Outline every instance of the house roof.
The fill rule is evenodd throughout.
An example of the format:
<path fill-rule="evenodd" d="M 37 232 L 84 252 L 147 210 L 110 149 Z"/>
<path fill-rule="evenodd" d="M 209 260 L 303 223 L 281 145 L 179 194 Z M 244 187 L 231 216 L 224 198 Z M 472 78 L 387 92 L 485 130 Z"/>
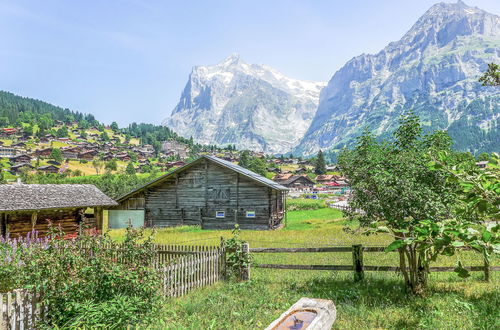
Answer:
<path fill-rule="evenodd" d="M 289 189 L 275 182 L 249 170 L 240 166 L 216 157 L 209 155 L 203 155 L 197 159 L 166 174 L 134 190 L 118 198 L 117 201 L 120 202 L 125 199 L 134 194 L 146 188 L 153 186 L 166 180 L 171 177 L 175 174 L 179 173 L 197 164 L 206 159 L 221 166 L 232 170 L 250 179 L 258 182 L 273 189 L 287 191 Z"/>
<path fill-rule="evenodd" d="M 333 180 L 335 179 L 335 175 L 319 175 L 314 179 L 317 181 L 322 181 Z"/>
<path fill-rule="evenodd" d="M 278 174 L 273 177 L 273 180 L 281 182 L 282 181 L 284 181 L 289 179 L 294 175 L 291 173 L 280 173 L 282 174 Z"/>
<path fill-rule="evenodd" d="M 85 184 L 18 184 L 10 185 L 4 184 L 0 186 L 0 211 L 40 210 L 41 209 L 57 209 L 79 207 L 113 206 L 118 204 L 116 202 L 101 192 L 98 188 L 93 185 Z"/>
<path fill-rule="evenodd" d="M 302 175 L 295 175 L 293 176 L 292 176 L 286 180 L 279 182 L 283 185 L 291 184 L 301 178 L 304 178 L 311 183 L 314 184 L 314 183 L 309 177 Z"/>

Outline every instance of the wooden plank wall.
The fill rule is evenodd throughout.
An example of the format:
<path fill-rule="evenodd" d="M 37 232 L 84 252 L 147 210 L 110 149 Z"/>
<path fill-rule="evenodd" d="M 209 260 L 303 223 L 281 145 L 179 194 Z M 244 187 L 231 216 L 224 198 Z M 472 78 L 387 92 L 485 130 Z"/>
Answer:
<path fill-rule="evenodd" d="M 148 188 L 124 201 L 120 204 L 119 209 L 145 209 L 145 220 L 147 225 L 162 227 L 185 225 L 200 225 L 206 229 L 232 229 L 236 223 L 243 229 L 269 229 L 272 222 L 276 220 L 278 206 L 281 202 L 282 192 L 271 189 L 236 172 L 212 162 L 205 160 L 155 186 Z M 246 218 L 246 211 L 252 211 L 256 214 L 255 218 Z M 225 214 L 224 218 L 217 218 L 216 213 L 222 210 Z"/>
<path fill-rule="evenodd" d="M 49 219 L 54 227 L 59 227 L 67 234 L 76 234 L 78 229 L 77 219 L 78 219 L 78 209 L 64 209 L 62 210 L 43 210 L 36 212 L 29 211 L 10 213 L 3 215 L 7 217 L 7 231 L 10 237 L 13 238 L 21 237 L 25 236 L 33 230 L 37 231 L 39 237 L 45 237 L 49 232 L 49 228 L 48 221 Z"/>

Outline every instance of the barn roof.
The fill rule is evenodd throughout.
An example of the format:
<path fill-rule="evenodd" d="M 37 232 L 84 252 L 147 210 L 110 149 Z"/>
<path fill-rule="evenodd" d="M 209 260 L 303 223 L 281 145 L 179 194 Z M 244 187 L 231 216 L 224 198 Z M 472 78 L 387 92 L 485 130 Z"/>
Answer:
<path fill-rule="evenodd" d="M 0 212 L 5 211 L 35 210 L 44 209 L 56 209 L 82 207 L 113 206 L 118 204 L 93 185 L 87 184 L 19 184 L 9 185 L 5 184 L 0 186 Z"/>
<path fill-rule="evenodd" d="M 258 182 L 273 189 L 287 191 L 289 189 L 276 182 L 266 178 L 258 174 L 240 166 L 232 163 L 228 161 L 209 155 L 203 155 L 197 159 L 166 174 L 134 190 L 118 198 L 117 201 L 121 202 L 121 201 L 142 190 L 149 187 L 164 181 L 172 176 L 177 173 L 179 173 L 193 166 L 206 159 L 207 160 L 234 171 L 250 179 Z"/>

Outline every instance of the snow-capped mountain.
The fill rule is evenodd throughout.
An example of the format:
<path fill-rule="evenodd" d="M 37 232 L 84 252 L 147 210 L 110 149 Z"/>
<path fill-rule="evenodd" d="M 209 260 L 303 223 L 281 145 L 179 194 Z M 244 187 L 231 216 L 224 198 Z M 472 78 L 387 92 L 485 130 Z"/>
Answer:
<path fill-rule="evenodd" d="M 295 152 L 310 155 L 321 149 L 339 149 L 346 145 L 351 145 L 366 125 L 381 135 L 388 135 L 394 130 L 400 114 L 410 109 L 420 116 L 426 126 L 433 129 L 446 129 L 455 141 L 457 149 L 475 151 L 500 151 L 500 87 L 482 87 L 477 80 L 490 62 L 500 63 L 500 17 L 458 1 L 457 3 L 438 3 L 430 8 L 399 41 L 391 43 L 376 55 L 361 55 L 352 59 L 335 74 L 321 93 L 319 106 L 311 125 Z"/>
<path fill-rule="evenodd" d="M 179 102 L 169 117 L 163 123 L 184 137 L 191 137 L 199 143 L 223 145 L 235 144 L 238 149 L 248 149 L 270 153 L 286 153 L 296 146 L 307 130 L 317 109 L 320 91 L 327 83 L 305 81 L 289 78 L 272 68 L 264 65 L 246 63 L 237 55 L 232 55 L 214 66 L 197 66 L 193 68 Z"/>

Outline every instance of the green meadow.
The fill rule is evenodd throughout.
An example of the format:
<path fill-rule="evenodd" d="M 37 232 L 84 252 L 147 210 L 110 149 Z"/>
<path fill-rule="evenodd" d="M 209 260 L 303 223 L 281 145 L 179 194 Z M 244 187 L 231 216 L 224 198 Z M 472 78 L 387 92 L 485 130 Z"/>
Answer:
<path fill-rule="evenodd" d="M 340 329 L 493 329 L 500 327 L 500 286 L 500 276 L 494 272 L 491 283 L 483 282 L 483 272 L 475 272 L 467 279 L 460 278 L 453 272 L 430 274 L 430 287 L 425 297 L 414 297 L 406 291 L 401 275 L 393 272 L 366 272 L 364 282 L 354 282 L 352 272 L 286 270 L 262 269 L 251 267 L 251 281 L 238 283 L 224 282 L 194 291 L 183 297 L 171 299 L 152 328 L 187 329 L 235 329 L 264 328 L 301 297 L 330 299 L 335 302 L 338 316 L 333 328 Z M 338 210 L 323 207 L 315 209 L 288 211 L 285 228 L 272 231 L 241 231 L 241 237 L 253 247 L 304 247 L 365 245 L 370 246 L 385 246 L 391 241 L 390 237 L 382 235 L 367 236 L 359 232 L 345 232 L 345 227 L 356 228 L 356 223 L 347 223 Z M 162 244 L 219 245 L 221 237 L 232 238 L 231 230 L 220 231 L 204 230 L 198 227 L 177 227 L 157 230 L 155 234 L 155 241 Z M 352 265 L 352 253 L 267 253 L 253 255 L 253 264 L 263 263 L 337 265 Z M 465 265 L 482 265 L 480 255 L 469 251 L 456 256 L 439 258 L 434 266 L 455 266 L 460 259 Z M 397 253 L 364 253 L 365 265 L 377 265 L 398 266 Z M 113 230 L 110 235 L 118 240 L 123 237 L 123 230 Z M 492 264 L 499 265 L 498 258 Z"/>

